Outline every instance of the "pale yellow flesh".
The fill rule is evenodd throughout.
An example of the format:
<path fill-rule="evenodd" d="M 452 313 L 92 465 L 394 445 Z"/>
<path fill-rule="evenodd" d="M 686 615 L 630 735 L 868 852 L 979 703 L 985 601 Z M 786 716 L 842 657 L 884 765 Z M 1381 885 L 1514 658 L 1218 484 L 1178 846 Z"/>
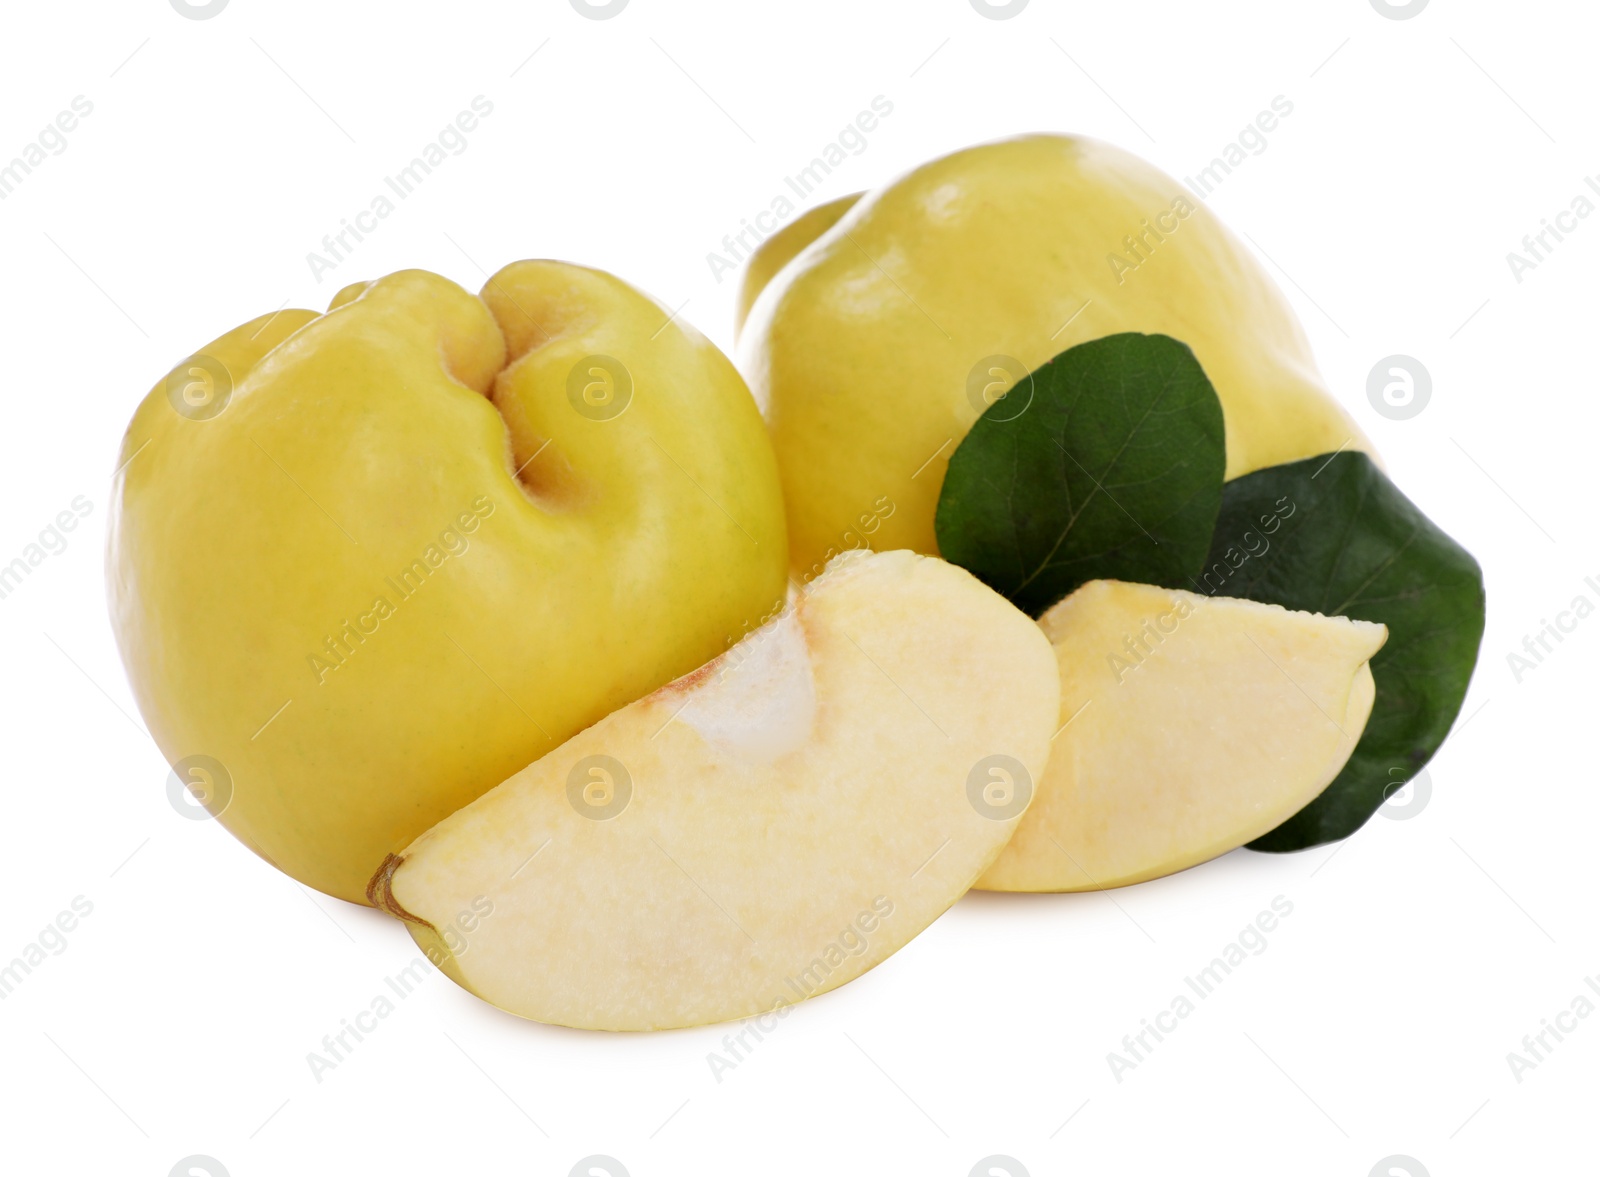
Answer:
<path fill-rule="evenodd" d="M 981 889 L 1015 891 L 1082 891 L 1124 885 L 1167 875 L 1216 857 L 1274 828 L 1316 797 L 1346 762 L 1370 714 L 1375 690 L 1368 662 L 1388 637 L 1384 625 L 1123 582 L 1095 580 L 1056 605 L 1039 622 L 1054 646 L 1061 682 L 1060 728 L 1037 796 L 1009 846 L 977 884 Z"/>
<path fill-rule="evenodd" d="M 724 651 L 783 599 L 787 565 L 782 502 L 770 443 L 744 382 L 717 348 L 659 304 L 614 276 L 566 263 L 527 261 L 501 269 L 479 297 L 434 274 L 409 270 L 341 291 L 328 314 L 289 309 L 242 326 L 201 349 L 232 372 L 232 400 L 209 421 L 180 416 L 159 385 L 133 415 L 114 482 L 107 565 L 112 623 L 142 716 L 169 762 L 199 754 L 222 762 L 233 789 L 220 821 L 261 855 L 302 882 L 355 903 L 386 856 L 582 728 Z M 631 372 L 632 398 L 622 414 L 605 420 L 576 409 L 568 378 L 591 355 L 607 355 Z"/>
<path fill-rule="evenodd" d="M 756 252 L 747 284 L 760 289 L 740 336 L 740 361 L 773 435 L 784 484 L 793 567 L 805 574 L 853 544 L 938 553 L 933 520 L 947 462 L 987 402 L 969 395 L 968 376 L 992 356 L 1007 356 L 1030 372 L 1072 346 L 1119 332 L 1162 333 L 1189 344 L 1215 388 L 1225 416 L 1227 477 L 1341 448 L 1369 449 L 1369 444 L 1322 382 L 1304 332 L 1280 289 L 1248 248 L 1179 182 L 1127 152 L 1080 136 L 1032 135 L 974 147 L 933 161 L 860 198 L 836 221 L 802 219 Z M 867 514 L 884 498 L 897 508 L 880 522 Z M 811 242 L 801 241 L 801 228 L 822 228 Z M 786 262 L 769 281 L 764 276 L 780 258 Z"/>
<path fill-rule="evenodd" d="M 1013 757 L 1036 779 L 1058 714 L 1057 673 L 1049 644 L 1036 624 L 964 571 L 940 561 L 898 552 L 842 557 L 781 617 L 715 662 L 606 718 L 417 839 L 377 887 L 384 905 L 432 925 L 409 924 L 418 940 L 458 983 L 505 1010 L 537 1020 L 583 1028 L 638 1030 L 710 1023 L 778 1009 L 851 980 L 895 952 L 963 894 L 1009 839 L 1018 819 L 983 817 L 968 799 L 968 777 L 978 761 L 995 753 Z M 623 764 L 633 791 L 625 809 L 604 821 L 581 815 L 567 796 L 573 766 L 595 754 Z"/>

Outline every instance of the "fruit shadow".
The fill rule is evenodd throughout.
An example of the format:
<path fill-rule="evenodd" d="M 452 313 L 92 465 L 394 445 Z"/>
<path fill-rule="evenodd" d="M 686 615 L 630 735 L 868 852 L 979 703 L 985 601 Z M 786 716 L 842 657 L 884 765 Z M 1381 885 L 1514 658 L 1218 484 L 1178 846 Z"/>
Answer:
<path fill-rule="evenodd" d="M 1059 913 L 1059 920 L 1038 921 L 1037 932 L 1055 936 L 1070 917 L 1099 911 L 1089 905 L 1113 904 L 1147 937 L 1146 924 L 1159 930 L 1163 917 L 1188 919 L 1189 904 L 1170 902 L 1173 895 L 1192 901 L 1197 884 L 1209 889 L 1207 901 L 1221 904 L 1244 888 L 1278 888 L 1303 879 L 1330 856 L 1328 846 L 1292 853 L 1259 853 L 1242 847 L 1218 858 L 1154 880 L 1113 888 L 1076 892 L 1015 892 L 969 891 L 946 913 L 998 920 L 1044 911 Z M 519 1035 L 531 1042 L 593 1046 L 598 1043 L 614 1042 L 636 1059 L 637 1044 L 653 1041 L 674 1052 L 687 1036 L 702 1035 L 712 1044 L 748 1019 L 660 1030 L 619 1031 L 575 1028 L 526 1019 L 503 1010 L 457 986 L 430 964 L 433 974 L 449 987 L 449 1015 L 482 1028 L 487 1033 Z M 841 1001 L 868 1000 L 873 975 L 896 958 L 894 954 L 845 986 L 816 995 L 791 1007 L 794 1013 L 816 1012 Z M 362 908 L 359 917 L 392 926 L 393 919 L 375 910 Z"/>
<path fill-rule="evenodd" d="M 1288 880 L 1299 881 L 1329 857 L 1342 843 L 1286 853 L 1264 853 L 1241 847 L 1213 859 L 1155 879 L 1120 886 L 1071 892 L 1010 892 L 970 890 L 956 904 L 960 909 L 995 913 L 1030 908 L 1070 911 L 1079 910 L 1087 904 L 1145 902 L 1208 884 L 1220 894 L 1238 885 L 1282 886 Z"/>

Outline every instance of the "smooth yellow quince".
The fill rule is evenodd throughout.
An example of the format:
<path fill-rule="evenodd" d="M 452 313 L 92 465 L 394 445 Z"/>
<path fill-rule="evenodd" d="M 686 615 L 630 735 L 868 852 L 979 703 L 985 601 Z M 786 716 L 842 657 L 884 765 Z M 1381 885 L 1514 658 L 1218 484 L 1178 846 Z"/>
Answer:
<path fill-rule="evenodd" d="M 1302 329 L 1279 290 L 1243 244 L 1185 187 L 1127 152 L 1090 139 L 1035 134 L 967 149 L 929 163 L 877 190 L 821 208 L 774 237 L 752 259 L 744 297 L 759 289 L 741 335 L 741 363 L 774 437 L 787 502 L 791 553 L 797 570 L 820 568 L 831 551 L 860 546 L 937 553 L 933 519 L 947 461 L 980 413 L 1015 381 L 1073 345 L 1120 332 L 1165 333 L 1191 346 L 1224 407 L 1228 477 L 1341 448 L 1369 448 L 1356 426 L 1324 388 Z M 890 518 L 873 508 L 884 497 L 895 505 Z"/>
<path fill-rule="evenodd" d="M 210 801 L 231 831 L 294 878 L 354 902 L 387 855 L 585 727 L 718 654 L 782 602 L 787 569 L 783 511 L 774 459 L 758 413 L 738 373 L 713 344 L 618 278 L 574 265 L 533 260 L 505 267 L 477 297 L 438 275 L 410 270 L 341 291 L 326 314 L 290 309 L 249 322 L 208 345 L 147 396 L 131 421 L 115 485 L 107 568 L 112 622 L 139 705 L 161 750 L 183 774 L 210 781 Z"/>
<path fill-rule="evenodd" d="M 751 257 L 742 276 L 736 310 L 736 330 L 741 330 L 757 297 L 776 274 L 807 246 L 844 216 L 863 194 L 854 193 L 810 209 L 766 239 Z"/>

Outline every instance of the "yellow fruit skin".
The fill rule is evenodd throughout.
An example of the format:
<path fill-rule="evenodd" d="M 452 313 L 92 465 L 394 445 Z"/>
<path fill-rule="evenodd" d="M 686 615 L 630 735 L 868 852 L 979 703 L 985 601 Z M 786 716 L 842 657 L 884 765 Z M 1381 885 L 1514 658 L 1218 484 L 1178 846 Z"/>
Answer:
<path fill-rule="evenodd" d="M 861 199 L 768 282 L 752 308 L 741 338 L 741 364 L 772 431 L 788 505 L 791 556 L 798 570 L 821 566 L 831 551 L 860 545 L 937 554 L 933 520 L 947 461 L 983 407 L 969 396 L 968 376 L 987 356 L 1010 356 L 1030 371 L 1075 344 L 1121 332 L 1165 333 L 1190 345 L 1215 387 L 1225 414 L 1228 477 L 1339 448 L 1371 447 L 1323 386 L 1301 327 L 1278 289 L 1244 246 L 1182 185 L 1130 154 L 1090 139 L 1038 134 L 971 148 L 927 164 Z M 896 506 L 891 519 L 862 523 L 884 495 Z M 1137 268 L 1126 248 L 1148 229 Z"/>
<path fill-rule="evenodd" d="M 842 218 L 863 194 L 858 192 L 810 209 L 765 240 L 751 257 L 742 276 L 736 311 L 736 331 L 742 330 L 753 303 L 771 279 L 803 249 Z"/>
<path fill-rule="evenodd" d="M 197 421 L 175 412 L 163 381 L 140 405 L 126 435 L 116 479 L 107 561 L 112 625 L 142 713 L 168 761 L 200 754 L 220 760 L 233 782 L 222 823 L 271 863 L 319 890 L 357 903 L 384 857 L 586 726 L 722 652 L 783 598 L 788 563 L 776 466 L 757 411 L 738 373 L 716 347 L 614 276 L 558 262 L 519 262 L 495 275 L 480 298 L 429 272 L 406 271 L 341 292 L 329 314 L 289 310 L 248 323 L 202 349 L 230 369 L 233 395 L 220 415 Z M 568 373 L 595 353 L 620 360 L 632 377 L 632 401 L 609 421 L 580 413 L 569 398 Z"/>

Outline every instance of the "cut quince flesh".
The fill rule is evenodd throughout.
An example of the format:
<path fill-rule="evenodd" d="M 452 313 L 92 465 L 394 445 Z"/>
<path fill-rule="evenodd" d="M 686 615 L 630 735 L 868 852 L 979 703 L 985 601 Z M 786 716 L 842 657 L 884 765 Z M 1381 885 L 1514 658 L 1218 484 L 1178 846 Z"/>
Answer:
<path fill-rule="evenodd" d="M 842 556 L 781 615 L 703 668 L 608 716 L 424 834 L 380 870 L 369 893 L 376 904 L 401 917 L 430 958 L 466 989 L 513 1014 L 572 1027 L 631 1030 L 695 1025 L 773 1011 L 859 976 L 904 945 L 968 889 L 1009 839 L 1044 764 L 1058 715 L 1058 675 L 1048 642 L 1035 623 L 962 569 L 904 551 Z"/>
<path fill-rule="evenodd" d="M 1359 739 L 1375 699 L 1369 661 L 1388 637 L 1384 625 L 1117 581 L 1093 581 L 1054 606 L 1039 622 L 1054 647 L 1062 682 L 1060 723 L 1043 781 L 1013 840 L 977 885 L 982 889 L 1010 891 L 1083 891 L 1135 883 L 1179 871 L 1227 852 L 1274 828 L 1316 797 L 1340 770 Z"/>

